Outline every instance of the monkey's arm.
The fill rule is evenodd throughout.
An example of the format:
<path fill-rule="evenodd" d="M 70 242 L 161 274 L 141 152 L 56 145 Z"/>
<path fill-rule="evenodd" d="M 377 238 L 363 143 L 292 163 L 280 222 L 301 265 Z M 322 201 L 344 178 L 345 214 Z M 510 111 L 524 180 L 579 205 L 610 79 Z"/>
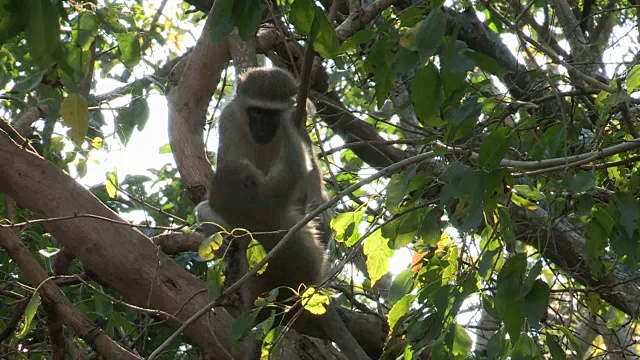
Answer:
<path fill-rule="evenodd" d="M 222 217 L 211 209 L 208 201 L 202 201 L 196 206 L 195 211 L 196 220 L 201 223 L 202 223 L 201 228 L 203 232 L 205 237 L 210 236 L 227 228 L 228 226 Z"/>

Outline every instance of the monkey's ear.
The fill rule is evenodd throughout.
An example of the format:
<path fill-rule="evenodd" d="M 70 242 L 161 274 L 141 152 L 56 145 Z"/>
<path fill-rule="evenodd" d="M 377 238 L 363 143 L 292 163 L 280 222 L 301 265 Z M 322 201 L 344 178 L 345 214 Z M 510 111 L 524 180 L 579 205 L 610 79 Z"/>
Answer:
<path fill-rule="evenodd" d="M 307 118 L 311 118 L 315 117 L 317 111 L 315 106 L 313 103 L 310 99 L 307 99 L 306 102 L 306 108 Z"/>

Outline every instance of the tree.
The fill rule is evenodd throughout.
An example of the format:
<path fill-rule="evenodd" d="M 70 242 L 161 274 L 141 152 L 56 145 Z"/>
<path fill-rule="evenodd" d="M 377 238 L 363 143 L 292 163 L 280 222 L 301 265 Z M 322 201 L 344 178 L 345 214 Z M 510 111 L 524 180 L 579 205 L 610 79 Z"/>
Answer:
<path fill-rule="evenodd" d="M 216 1 L 192 0 L 181 3 L 29 1 L 0 0 L 0 80 L 3 86 L 0 128 L 0 262 L 1 266 L 0 349 L 1 358 L 82 358 L 95 354 L 108 358 L 201 356 L 228 359 L 234 342 L 248 330 L 246 316 L 233 319 L 221 305 L 214 267 L 195 254 L 204 239 L 194 228 L 193 206 L 205 198 L 215 150 L 204 147 L 220 109 L 231 94 L 235 73 L 267 61 L 295 72 L 319 111 L 308 127 L 325 171 L 336 241 L 328 245 L 336 275 L 331 284 L 352 331 L 372 353 L 388 358 L 582 358 L 588 356 L 635 359 L 639 353 L 634 340 L 640 308 L 639 252 L 640 188 L 637 91 L 640 86 L 638 4 L 622 5 L 615 1 L 552 2 L 480 1 L 473 7 L 434 1 Z M 152 125 L 148 97 L 156 92 L 167 96 L 169 144 L 160 151 L 172 153 L 176 164 L 120 178 L 114 169 L 99 186 L 81 186 L 97 156 L 113 145 L 131 146 L 132 135 Z M 264 324 L 254 330 L 293 358 L 329 358 L 342 356 L 327 343 L 289 331 L 282 342 Z M 194 48 L 184 49 L 180 40 L 201 26 Z M 121 87 L 101 93 L 106 78 L 121 82 Z M 405 270 L 389 272 L 391 258 L 398 265 Z M 142 212 L 146 221 L 131 220 Z"/>

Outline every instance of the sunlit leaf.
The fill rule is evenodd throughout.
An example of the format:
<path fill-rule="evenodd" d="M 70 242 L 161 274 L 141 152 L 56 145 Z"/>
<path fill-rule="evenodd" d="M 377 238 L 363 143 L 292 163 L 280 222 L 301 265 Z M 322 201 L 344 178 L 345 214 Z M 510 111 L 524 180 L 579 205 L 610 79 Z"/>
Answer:
<path fill-rule="evenodd" d="M 629 93 L 633 93 L 639 86 L 640 88 L 640 65 L 635 65 L 629 72 L 625 80 L 626 88 L 627 86 L 627 92 Z"/>
<path fill-rule="evenodd" d="M 400 299 L 396 302 L 394 304 L 391 308 L 388 315 L 388 319 L 387 319 L 390 329 L 394 329 L 397 323 L 402 317 L 406 315 L 409 309 L 415 298 L 415 295 L 407 294 Z"/>
<path fill-rule="evenodd" d="M 377 230 L 365 239 L 363 249 L 366 259 L 367 270 L 372 286 L 384 275 L 386 274 L 389 268 L 389 260 L 394 253 L 394 251 L 388 247 L 386 239 L 381 235 L 381 230 Z"/>
<path fill-rule="evenodd" d="M 121 33 L 116 35 L 118 42 L 118 47 L 121 53 L 119 59 L 127 68 L 131 68 L 138 64 L 141 58 L 141 50 L 140 41 L 137 34 L 131 33 Z"/>
<path fill-rule="evenodd" d="M 303 293 L 301 297 L 301 302 L 304 309 L 310 312 L 315 315 L 321 315 L 325 313 L 327 308 L 330 303 L 330 299 L 329 295 L 312 287 L 307 287 Z"/>
<path fill-rule="evenodd" d="M 116 197 L 117 191 L 118 182 L 117 177 L 117 171 L 115 170 L 107 173 L 107 180 L 105 183 L 105 188 L 109 198 L 113 199 Z"/>
<path fill-rule="evenodd" d="M 252 238 L 246 251 L 246 255 L 249 266 L 250 269 L 254 268 L 261 261 L 265 258 L 267 254 L 263 246 L 256 240 Z M 269 264 L 267 262 L 257 273 L 259 275 L 263 274 Z"/>
<path fill-rule="evenodd" d="M 60 114 L 62 117 L 64 125 L 70 127 L 69 136 L 76 144 L 81 144 L 88 129 L 89 119 L 88 102 L 82 95 L 75 93 L 70 93 L 63 101 L 60 108 Z"/>
<path fill-rule="evenodd" d="M 344 242 L 349 247 L 355 245 L 361 236 L 358 230 L 358 227 L 362 221 L 364 214 L 364 210 L 360 210 L 358 211 L 341 213 L 332 218 L 330 224 L 335 233 L 334 239 L 339 242 Z"/>
<path fill-rule="evenodd" d="M 215 253 L 219 250 L 222 245 L 224 241 L 224 237 L 222 233 L 218 232 L 208 237 L 201 243 L 199 247 L 198 254 L 201 258 L 207 261 L 211 260 L 215 257 Z"/>
<path fill-rule="evenodd" d="M 92 11 L 82 11 L 72 23 L 72 37 L 77 45 L 86 51 L 97 35 L 99 27 L 99 19 Z"/>

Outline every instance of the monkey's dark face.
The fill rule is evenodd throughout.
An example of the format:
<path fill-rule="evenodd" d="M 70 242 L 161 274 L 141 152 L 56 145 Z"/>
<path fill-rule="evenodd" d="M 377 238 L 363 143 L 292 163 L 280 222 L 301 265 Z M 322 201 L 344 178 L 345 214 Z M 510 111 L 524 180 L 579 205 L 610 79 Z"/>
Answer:
<path fill-rule="evenodd" d="M 251 136 L 256 143 L 263 145 L 269 143 L 275 136 L 277 131 L 280 127 L 282 125 L 284 112 L 282 110 L 268 109 L 256 107 L 248 107 L 246 110 L 249 122 L 248 124 Z"/>

